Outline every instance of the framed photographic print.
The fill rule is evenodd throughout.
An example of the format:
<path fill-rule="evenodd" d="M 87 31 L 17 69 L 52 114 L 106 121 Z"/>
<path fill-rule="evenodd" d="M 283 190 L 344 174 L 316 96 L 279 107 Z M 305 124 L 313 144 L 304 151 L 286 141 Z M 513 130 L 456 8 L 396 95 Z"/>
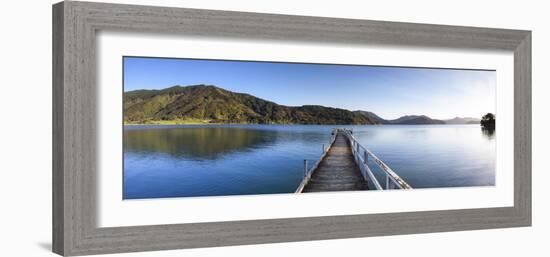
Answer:
<path fill-rule="evenodd" d="M 250 13 L 67 1 L 53 5 L 53 251 L 63 256 L 373 236 L 526 226 L 531 226 L 531 31 Z"/>

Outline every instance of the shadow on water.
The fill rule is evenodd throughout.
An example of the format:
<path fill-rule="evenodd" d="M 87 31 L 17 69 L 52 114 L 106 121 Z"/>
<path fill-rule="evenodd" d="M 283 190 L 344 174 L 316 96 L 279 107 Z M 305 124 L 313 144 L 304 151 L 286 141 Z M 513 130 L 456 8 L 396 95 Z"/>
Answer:
<path fill-rule="evenodd" d="M 156 153 L 163 153 L 178 157 L 184 156 L 190 158 L 211 160 L 219 158 L 227 154 L 238 151 L 246 151 L 272 144 L 277 140 L 277 133 L 272 131 L 260 130 L 254 130 L 239 128 L 227 128 L 200 127 L 196 128 L 182 128 L 164 129 L 152 128 L 150 129 L 124 130 L 124 146 L 125 152 Z"/>

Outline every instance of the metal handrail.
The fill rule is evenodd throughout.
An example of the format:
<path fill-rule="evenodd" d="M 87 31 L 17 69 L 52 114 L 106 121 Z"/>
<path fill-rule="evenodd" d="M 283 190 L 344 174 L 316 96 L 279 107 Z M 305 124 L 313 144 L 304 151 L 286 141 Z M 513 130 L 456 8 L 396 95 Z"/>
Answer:
<path fill-rule="evenodd" d="M 412 187 L 394 171 L 392 169 L 369 150 L 365 147 L 361 145 L 353 135 L 351 130 L 344 129 L 337 129 L 337 131 L 342 131 L 350 143 L 350 147 L 356 163 L 360 169 L 364 179 L 366 180 L 370 179 L 375 186 L 377 190 L 400 189 L 412 189 Z M 368 163 L 369 157 L 374 160 L 374 161 L 386 175 L 385 188 L 382 187 L 370 168 L 368 167 Z"/>
<path fill-rule="evenodd" d="M 345 129 L 333 129 L 331 139 L 329 145 L 326 149 L 323 144 L 323 153 L 321 156 L 311 168 L 308 168 L 308 164 L 307 160 L 304 160 L 304 177 L 302 181 L 295 192 L 296 193 L 301 193 L 309 182 L 313 173 L 324 159 L 331 148 L 336 138 L 336 136 L 339 132 L 343 132 L 350 144 L 350 146 L 354 160 L 358 166 L 365 181 L 371 181 L 377 190 L 402 189 L 412 189 L 412 187 L 394 171 L 391 168 L 365 147 L 361 145 L 353 135 L 351 130 Z M 368 165 L 369 158 L 374 160 L 374 161 L 386 175 L 385 187 L 382 186 Z"/>
<path fill-rule="evenodd" d="M 313 172 L 320 164 L 327 154 L 331 148 L 336 138 L 336 134 L 334 130 L 333 130 L 332 134 L 331 139 L 327 148 L 323 147 L 323 153 L 321 156 L 312 167 L 308 169 L 308 164 L 307 160 L 304 160 L 304 177 L 302 181 L 295 192 L 296 193 L 302 193 L 303 190 L 310 180 Z"/>

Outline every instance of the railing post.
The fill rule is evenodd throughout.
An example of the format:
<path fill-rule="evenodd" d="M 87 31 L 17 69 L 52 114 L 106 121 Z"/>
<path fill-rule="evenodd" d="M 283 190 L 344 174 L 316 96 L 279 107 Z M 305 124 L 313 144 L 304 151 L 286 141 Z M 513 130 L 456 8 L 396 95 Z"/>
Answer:
<path fill-rule="evenodd" d="M 325 153 L 325 144 L 322 144 L 322 153 Z"/>
<path fill-rule="evenodd" d="M 389 175 L 386 174 L 386 190 L 390 189 L 390 180 Z"/>
<path fill-rule="evenodd" d="M 304 177 L 308 176 L 307 175 L 308 169 L 308 161 L 304 159 Z"/>
<path fill-rule="evenodd" d="M 364 151 L 364 162 L 366 166 L 368 163 L 368 155 L 367 151 Z"/>

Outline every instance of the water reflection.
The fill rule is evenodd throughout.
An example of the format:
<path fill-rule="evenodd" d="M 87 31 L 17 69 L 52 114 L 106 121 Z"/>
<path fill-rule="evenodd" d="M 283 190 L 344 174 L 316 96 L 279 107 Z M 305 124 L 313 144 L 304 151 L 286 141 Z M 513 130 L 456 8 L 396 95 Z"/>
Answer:
<path fill-rule="evenodd" d="M 262 130 L 255 130 L 240 128 L 216 127 L 167 128 L 153 128 L 147 129 L 126 129 L 124 132 L 124 148 L 125 152 L 155 153 L 163 153 L 171 155 L 175 157 L 184 157 L 196 159 L 205 159 L 210 160 L 219 158 L 226 154 L 238 151 L 248 151 L 268 145 L 273 144 L 277 139 L 277 135 L 274 131 Z"/>
<path fill-rule="evenodd" d="M 493 139 L 494 137 L 495 132 L 495 128 L 493 127 L 487 127 L 487 128 L 482 126 L 481 128 L 483 135 L 487 137 L 489 139 Z"/>
<path fill-rule="evenodd" d="M 361 130 L 357 129 L 354 133 L 357 139 L 372 151 L 410 184 L 415 188 L 425 188 L 463 186 L 490 186 L 495 185 L 495 140 L 489 131 L 485 132 L 481 131 L 478 125 L 416 125 L 414 126 L 386 126 L 372 127 Z M 373 164 L 369 166 L 381 182 L 385 178 L 378 166 Z"/>
<path fill-rule="evenodd" d="M 173 197 L 292 193 L 302 180 L 304 159 L 314 162 L 319 158 L 323 144 L 327 144 L 330 138 L 330 130 L 336 126 L 268 125 L 187 125 L 183 126 L 126 126 L 124 130 L 124 199 L 135 199 Z M 479 125 L 385 125 L 381 126 L 345 126 L 352 129 L 356 138 L 373 152 L 415 188 L 453 187 L 462 186 L 495 186 L 495 130 L 480 130 Z M 385 181 L 380 170 L 371 162 L 371 167 L 380 181 Z"/>

